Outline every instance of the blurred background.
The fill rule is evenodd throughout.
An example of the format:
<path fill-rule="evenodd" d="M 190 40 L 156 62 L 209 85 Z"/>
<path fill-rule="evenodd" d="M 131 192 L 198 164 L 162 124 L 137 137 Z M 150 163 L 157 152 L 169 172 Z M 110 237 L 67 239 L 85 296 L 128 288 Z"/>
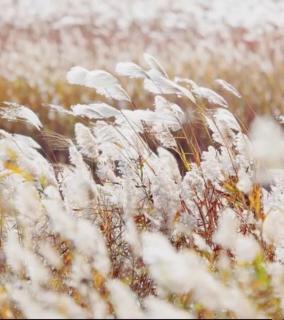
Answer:
<path fill-rule="evenodd" d="M 105 69 L 114 73 L 115 63 L 123 61 L 133 61 L 143 65 L 143 52 L 148 52 L 158 59 L 172 78 L 176 76 L 190 78 L 198 84 L 218 91 L 213 79 L 220 78 L 226 80 L 238 89 L 242 96 L 243 100 L 227 97 L 231 108 L 245 123 L 249 123 L 255 113 L 271 113 L 276 116 L 284 112 L 284 0 L 247 0 L 243 1 L 229 0 L 85 0 L 1 0 L 0 21 L 0 101 L 12 101 L 31 107 L 38 113 L 45 126 L 60 133 L 69 134 L 72 130 L 72 119 L 63 119 L 44 106 L 49 103 L 61 105 L 65 107 L 78 103 L 87 103 L 101 99 L 90 89 L 67 85 L 65 74 L 72 66 L 78 65 L 91 69 Z M 122 79 L 124 86 L 132 97 L 136 105 L 142 108 L 149 108 L 153 103 L 152 97 L 145 92 L 139 82 Z M 7 123 L 2 120 L 0 124 L 2 128 L 16 132 L 23 129 L 17 124 Z"/>

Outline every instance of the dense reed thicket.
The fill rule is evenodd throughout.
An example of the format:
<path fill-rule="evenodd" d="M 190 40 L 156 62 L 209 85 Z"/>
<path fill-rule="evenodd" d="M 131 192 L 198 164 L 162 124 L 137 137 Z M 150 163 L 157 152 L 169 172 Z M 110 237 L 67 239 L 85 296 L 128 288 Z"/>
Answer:
<path fill-rule="evenodd" d="M 213 90 L 199 86 L 190 79 L 171 79 L 157 60 L 149 54 L 144 54 L 146 68 L 131 62 L 117 63 L 116 74 L 127 77 L 129 82 L 138 81 L 154 97 L 154 108 L 137 109 L 118 78 L 112 74 L 102 70 L 90 71 L 78 66 L 68 72 L 67 79 L 70 84 L 88 87 L 108 99 L 109 103 L 76 104 L 67 109 L 53 105 L 48 107 L 65 119 L 74 118 L 74 138 L 45 132 L 44 125 L 35 113 L 25 106 L 7 102 L 1 109 L 1 117 L 7 121 L 23 122 L 31 126 L 43 136 L 51 148 L 65 150 L 69 156 L 69 163 L 59 163 L 46 158 L 40 145 L 30 137 L 1 130 L 0 149 L 1 181 L 1 291 L 0 310 L 1 318 L 113 318 L 244 318 L 283 317 L 284 260 L 283 255 L 283 205 L 284 132 L 281 128 L 282 118 L 256 117 L 249 131 L 243 128 L 231 111 L 227 101 Z M 233 86 L 220 79 L 216 82 L 229 94 L 240 100 L 241 96 Z M 201 151 L 195 129 L 195 123 L 207 138 L 207 145 Z M 183 102 L 182 107 L 171 100 Z"/>
<path fill-rule="evenodd" d="M 284 71 L 283 66 L 284 2 L 280 0 L 154 0 L 75 0 L 1 0 L 0 25 L 0 318 L 84 318 L 186 318 L 269 318 L 282 319 L 284 315 L 284 144 Z"/>

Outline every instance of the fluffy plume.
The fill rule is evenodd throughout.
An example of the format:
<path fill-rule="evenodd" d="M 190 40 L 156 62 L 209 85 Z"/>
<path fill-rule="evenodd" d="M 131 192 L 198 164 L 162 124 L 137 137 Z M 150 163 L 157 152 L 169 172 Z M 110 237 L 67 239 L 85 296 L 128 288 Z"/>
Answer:
<path fill-rule="evenodd" d="M 206 102 L 210 105 L 216 106 L 220 106 L 226 108 L 228 108 L 228 105 L 225 99 L 213 90 L 206 88 L 197 86 L 193 88 L 192 92 L 196 98 L 197 98 Z"/>
<path fill-rule="evenodd" d="M 9 121 L 22 121 L 33 126 L 38 130 L 40 130 L 43 126 L 37 115 L 31 110 L 25 106 L 10 102 L 4 102 L 4 104 L 8 107 L 2 108 L 0 110 L 0 116 L 5 119 Z"/>
<path fill-rule="evenodd" d="M 85 69 L 79 66 L 75 66 L 70 69 L 66 76 L 67 80 L 70 84 L 85 85 L 88 74 L 88 70 Z"/>
<path fill-rule="evenodd" d="M 79 116 L 86 117 L 90 119 L 100 119 L 114 117 L 120 115 L 120 112 L 116 109 L 109 105 L 105 103 L 94 103 L 96 104 L 84 105 L 78 104 L 71 107 L 72 111 L 75 116 Z"/>
<path fill-rule="evenodd" d="M 107 72 L 103 70 L 97 70 L 89 71 L 83 68 L 79 67 L 73 67 L 67 74 L 67 79 L 69 83 L 74 84 L 85 86 L 90 88 L 94 88 L 99 94 L 103 95 L 108 98 L 125 101 L 131 101 L 128 95 L 126 92 L 121 86 L 118 81 L 114 76 Z"/>
<path fill-rule="evenodd" d="M 230 93 L 238 98 L 241 98 L 241 95 L 240 94 L 235 87 L 234 87 L 226 81 L 221 79 L 216 79 L 215 82 L 224 90 Z"/>
<path fill-rule="evenodd" d="M 157 71 L 162 76 L 168 78 L 167 74 L 163 68 L 157 60 L 151 55 L 147 53 L 144 53 L 144 58 L 150 68 Z"/>
<path fill-rule="evenodd" d="M 143 78 L 147 77 L 147 75 L 145 71 L 139 66 L 136 64 L 132 62 L 121 62 L 116 65 L 116 73 L 123 76 L 127 76 L 131 78 Z"/>

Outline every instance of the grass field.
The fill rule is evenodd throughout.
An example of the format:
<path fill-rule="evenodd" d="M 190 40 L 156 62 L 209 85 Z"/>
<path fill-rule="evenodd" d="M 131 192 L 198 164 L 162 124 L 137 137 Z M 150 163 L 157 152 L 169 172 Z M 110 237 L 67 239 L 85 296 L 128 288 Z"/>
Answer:
<path fill-rule="evenodd" d="M 0 319 L 27 318 L 84 318 L 214 319 L 227 318 L 266 318 L 281 319 L 284 315 L 284 93 L 283 39 L 284 33 L 284 1 L 250 0 L 241 2 L 220 0 L 172 0 L 76 1 L 3 0 L 0 16 L 0 236 Z"/>

